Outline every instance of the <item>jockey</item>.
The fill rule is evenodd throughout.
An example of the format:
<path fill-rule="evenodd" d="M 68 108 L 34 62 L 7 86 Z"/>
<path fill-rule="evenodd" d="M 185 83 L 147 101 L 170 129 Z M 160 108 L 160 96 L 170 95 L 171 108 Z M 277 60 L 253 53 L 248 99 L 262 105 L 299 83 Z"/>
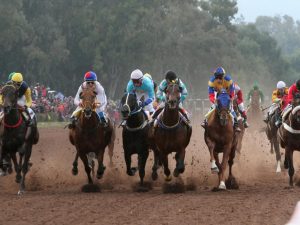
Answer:
<path fill-rule="evenodd" d="M 142 71 L 138 69 L 135 69 L 131 74 L 131 79 L 128 83 L 126 91 L 129 93 L 131 92 L 135 92 L 139 101 L 140 106 L 150 113 L 150 115 L 154 112 L 153 103 L 155 96 L 154 91 L 153 80 L 148 77 L 143 75 Z M 142 102 L 141 100 L 143 96 L 144 100 Z"/>
<path fill-rule="evenodd" d="M 97 81 L 97 76 L 95 72 L 91 71 L 88 72 L 84 74 L 84 81 L 80 86 L 74 99 L 74 103 L 77 107 L 73 113 L 72 114 L 71 118 L 71 122 L 68 127 L 71 129 L 76 127 L 76 122 L 79 116 L 82 109 L 81 104 L 80 94 L 82 93 L 82 88 L 87 87 L 94 87 L 97 94 L 96 97 L 96 101 L 98 101 L 98 103 L 95 110 L 101 123 L 106 127 L 108 126 L 107 122 L 104 111 L 105 111 L 107 103 L 107 98 L 104 89 L 101 84 Z"/>
<path fill-rule="evenodd" d="M 251 101 L 253 94 L 258 91 L 259 96 L 260 98 L 260 102 L 263 103 L 264 101 L 264 96 L 262 92 L 259 88 L 257 84 L 255 83 L 254 82 L 253 89 L 250 90 L 247 96 L 247 100 L 250 101 Z"/>
<path fill-rule="evenodd" d="M 280 118 L 280 114 L 282 110 L 283 109 L 287 106 L 288 102 L 287 101 L 288 89 L 290 88 L 286 87 L 286 86 L 285 82 L 281 81 L 280 80 L 277 84 L 277 88 L 273 91 L 272 96 L 272 104 L 268 111 L 267 116 L 267 117 L 264 121 L 267 123 L 272 115 L 275 113 L 276 119 L 275 125 L 277 126 L 281 123 Z M 279 110 L 275 110 L 278 108 L 278 104 L 280 104 L 280 106 Z"/>
<path fill-rule="evenodd" d="M 282 114 L 281 114 L 276 122 L 277 123 L 276 126 L 279 127 L 281 126 L 282 122 L 282 115 L 287 111 L 292 108 L 292 106 L 291 104 L 293 100 L 295 94 L 300 94 L 300 79 L 299 79 L 291 86 L 290 87 L 288 91 L 287 102 L 286 100 L 285 108 L 283 108 Z"/>
<path fill-rule="evenodd" d="M 210 79 L 208 83 L 208 87 L 209 99 L 212 104 L 212 105 L 208 113 L 206 114 L 205 119 L 201 125 L 204 128 L 206 128 L 208 124 L 207 123 L 207 119 L 210 115 L 212 111 L 216 108 L 216 94 L 217 94 L 223 89 L 225 89 L 229 95 L 231 99 L 231 101 L 234 97 L 234 87 L 233 82 L 230 76 L 229 75 L 225 75 L 225 71 L 222 67 L 218 67 L 215 71 L 213 76 Z M 232 105 L 231 107 L 231 112 L 232 116 L 234 119 L 234 126 L 235 130 L 239 132 L 241 131 L 238 125 L 236 113 L 234 111 Z"/>
<path fill-rule="evenodd" d="M 234 84 L 234 91 L 235 95 L 234 98 L 236 99 L 238 107 L 239 112 L 240 110 L 241 115 L 243 118 L 244 127 L 247 128 L 249 127 L 249 124 L 247 122 L 247 116 L 243 101 L 243 94 L 241 89 L 237 83 L 235 81 Z"/>
<path fill-rule="evenodd" d="M 14 72 L 10 74 L 8 78 L 9 79 L 8 83 L 11 82 L 17 87 L 18 91 L 18 103 L 17 101 L 18 106 L 22 107 L 23 110 L 24 108 L 24 113 L 22 113 L 27 123 L 27 126 L 33 126 L 37 125 L 32 123 L 34 122 L 32 120 L 34 119 L 35 115 L 34 111 L 30 108 L 32 105 L 32 103 L 31 90 L 28 85 L 23 79 L 23 74 Z"/>
<path fill-rule="evenodd" d="M 177 78 L 179 82 L 179 86 L 181 93 L 179 108 L 180 111 L 187 121 L 185 122 L 189 123 L 190 122 L 189 117 L 187 112 L 182 106 L 183 101 L 185 100 L 188 94 L 185 84 L 181 81 L 173 71 L 167 71 L 165 77 L 165 78 L 160 84 L 157 91 L 156 96 L 157 100 L 162 103 L 158 106 L 158 107 L 154 114 L 152 116 L 153 121 L 155 120 L 165 106 L 165 92 L 168 85 L 168 84 L 173 82 L 177 80 Z"/>

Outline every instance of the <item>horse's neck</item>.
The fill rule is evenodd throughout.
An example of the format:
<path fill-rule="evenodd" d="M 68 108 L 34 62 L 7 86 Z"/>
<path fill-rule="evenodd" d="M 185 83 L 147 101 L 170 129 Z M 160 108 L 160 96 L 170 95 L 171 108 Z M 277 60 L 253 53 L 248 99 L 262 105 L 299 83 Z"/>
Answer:
<path fill-rule="evenodd" d="M 4 117 L 5 123 L 10 124 L 16 124 L 19 120 L 20 116 L 21 116 L 18 110 L 19 109 L 11 109 L 8 115 L 7 113 Z"/>
<path fill-rule="evenodd" d="M 298 130 L 300 130 L 300 123 L 298 122 L 297 121 L 295 117 L 294 118 L 292 112 L 290 112 L 289 119 L 290 125 L 293 129 Z"/>
<path fill-rule="evenodd" d="M 84 113 L 81 114 L 80 123 L 80 125 L 83 130 L 86 129 L 94 129 L 97 125 L 99 122 L 98 118 L 97 117 L 96 112 L 93 112 L 90 118 L 85 118 Z"/>
<path fill-rule="evenodd" d="M 170 107 L 166 106 L 163 113 L 162 120 L 165 125 L 170 126 L 174 125 L 175 124 L 179 121 L 179 108 L 172 110 L 168 108 Z"/>
<path fill-rule="evenodd" d="M 143 112 L 141 111 L 135 114 L 130 116 L 127 121 L 127 125 L 132 128 L 140 126 L 145 120 L 145 116 Z"/>

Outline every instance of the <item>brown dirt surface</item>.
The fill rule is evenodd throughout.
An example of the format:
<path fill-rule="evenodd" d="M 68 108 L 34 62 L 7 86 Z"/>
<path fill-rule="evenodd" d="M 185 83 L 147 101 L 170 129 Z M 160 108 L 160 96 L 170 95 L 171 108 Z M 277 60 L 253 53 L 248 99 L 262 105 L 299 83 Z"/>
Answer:
<path fill-rule="evenodd" d="M 212 188 L 217 185 L 217 176 L 210 174 L 210 167 L 208 150 L 204 142 L 202 127 L 196 125 L 194 130 L 191 141 L 186 154 L 186 172 L 178 179 L 173 178 L 170 185 L 165 184 L 162 169 L 159 170 L 159 181 L 151 182 L 152 152 L 147 164 L 146 180 L 151 188 L 150 192 L 140 193 L 135 191 L 138 180 L 138 174 L 133 177 L 126 176 L 121 137 L 121 131 L 117 130 L 117 137 L 115 143 L 114 166 L 106 169 L 103 180 L 97 181 L 102 191 L 98 193 L 82 193 L 81 188 L 88 181 L 80 160 L 79 163 L 79 173 L 77 177 L 71 174 L 72 164 L 75 154 L 75 149 L 69 142 L 67 129 L 57 128 L 40 128 L 40 141 L 33 149 L 32 159 L 33 165 L 28 174 L 27 181 L 27 192 L 21 196 L 17 195 L 18 187 L 16 183 L 14 174 L 4 177 L 0 177 L 0 200 L 1 204 L 0 217 L 0 224 L 6 225 L 13 224 L 23 225 L 28 224 L 136 224 L 203 224 L 207 225 L 252 224 L 278 224 L 282 225 L 288 221 L 300 196 L 300 188 L 296 186 L 292 189 L 288 188 L 288 175 L 285 170 L 280 174 L 275 173 L 276 166 L 275 155 L 270 154 L 270 147 L 265 134 L 252 129 L 247 130 L 244 138 L 242 152 L 236 159 L 233 170 L 239 184 L 240 190 L 229 190 L 221 192 L 211 192 Z M 167 193 L 168 187 L 181 186 L 182 193 Z M 174 161 L 173 156 L 168 157 L 173 171 Z M 295 153 L 293 158 L 299 158 L 299 153 Z M 136 157 L 133 157 L 133 164 L 136 165 Z M 106 152 L 106 165 L 108 165 L 108 156 Z M 296 165 L 296 172 L 299 164 L 299 159 Z"/>

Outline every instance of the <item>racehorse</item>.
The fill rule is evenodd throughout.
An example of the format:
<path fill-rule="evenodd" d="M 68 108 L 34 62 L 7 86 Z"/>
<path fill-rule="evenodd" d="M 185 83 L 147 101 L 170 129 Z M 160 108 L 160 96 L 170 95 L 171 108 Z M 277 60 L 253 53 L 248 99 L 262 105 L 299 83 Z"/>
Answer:
<path fill-rule="evenodd" d="M 140 185 L 141 191 L 144 184 L 145 168 L 147 159 L 149 155 L 149 150 L 150 146 L 149 139 L 149 133 L 150 129 L 147 116 L 140 105 L 138 104 L 137 97 L 135 93 L 125 93 L 121 100 L 121 116 L 123 120 L 126 120 L 126 124 L 123 128 L 122 134 L 123 142 L 124 154 L 126 165 L 126 171 L 129 176 L 134 176 L 138 168 L 131 167 L 131 156 L 134 154 L 138 154 L 138 166 L 140 181 Z M 153 172 L 152 177 L 154 181 L 157 177 L 156 170 L 156 166 L 158 162 L 158 155 L 156 149 L 153 149 L 154 153 L 154 159 Z"/>
<path fill-rule="evenodd" d="M 252 127 L 257 129 L 258 126 L 261 125 L 261 121 L 263 117 L 263 115 L 261 109 L 261 104 L 260 100 L 261 100 L 260 90 L 253 90 L 252 97 L 251 95 L 251 100 L 247 110 L 248 111 L 248 115 L 249 119 L 253 125 Z"/>
<path fill-rule="evenodd" d="M 208 119 L 208 124 L 204 134 L 205 141 L 209 149 L 210 155 L 211 167 L 212 173 L 218 173 L 219 181 L 219 185 L 217 190 L 225 190 L 227 185 L 228 189 L 234 188 L 234 177 L 232 174 L 232 167 L 234 160 L 237 144 L 237 140 L 235 136 L 233 125 L 233 120 L 230 114 L 230 98 L 226 90 L 222 90 L 220 94 L 218 94 L 217 100 L 217 104 L 216 108 Z M 225 173 L 227 162 L 229 165 L 229 176 L 227 181 L 225 185 Z M 218 154 L 223 153 L 222 161 L 220 164 Z"/>
<path fill-rule="evenodd" d="M 168 165 L 168 155 L 173 152 L 176 152 L 175 156 L 176 162 L 176 167 L 173 172 L 174 177 L 178 177 L 185 169 L 184 161 L 185 157 L 185 150 L 189 143 L 192 132 L 192 127 L 186 124 L 184 119 L 179 110 L 180 98 L 181 95 L 178 80 L 176 82 L 168 84 L 166 91 L 166 100 L 165 107 L 162 112 L 157 118 L 157 120 L 154 125 L 154 141 L 158 149 L 160 155 L 160 159 L 162 163 L 164 168 L 165 180 L 170 182 L 172 178 Z"/>
<path fill-rule="evenodd" d="M 271 152 L 272 154 L 275 149 L 276 156 L 276 160 L 277 164 L 276 172 L 279 173 L 281 172 L 281 167 L 280 165 L 281 161 L 281 157 L 279 144 L 278 135 L 277 137 L 278 128 L 275 124 L 276 120 L 276 113 L 280 114 L 279 113 L 281 112 L 274 112 L 269 119 L 267 123 L 266 132 L 266 133 L 271 145 Z M 280 106 L 277 106 L 275 110 L 280 110 Z"/>
<path fill-rule="evenodd" d="M 293 164 L 293 153 L 296 149 L 296 151 L 300 151 L 300 96 L 299 94 L 295 94 L 292 102 L 292 106 L 291 110 L 284 113 L 283 118 L 283 122 L 280 128 L 279 127 L 278 135 L 280 139 L 280 143 L 281 147 L 285 149 L 285 156 L 284 165 L 285 169 L 288 169 L 289 177 L 290 177 L 289 182 L 289 186 L 293 186 L 294 165 Z"/>
<path fill-rule="evenodd" d="M 73 163 L 73 167 L 72 171 L 73 175 L 78 175 L 77 161 L 79 156 L 84 164 L 85 169 L 88 179 L 88 184 L 94 184 L 91 176 L 91 168 L 88 157 L 89 153 L 95 153 L 98 163 L 97 178 L 99 179 L 103 177 L 104 172 L 106 168 L 103 163 L 105 149 L 110 143 L 112 138 L 113 128 L 109 119 L 107 127 L 104 127 L 101 123 L 95 110 L 97 105 L 96 98 L 97 93 L 96 93 L 94 88 L 82 88 L 82 92 L 80 96 L 82 103 L 82 110 L 79 116 L 78 121 L 74 129 L 70 129 L 69 134 L 69 139 L 71 143 L 76 147 L 77 152 Z"/>
<path fill-rule="evenodd" d="M 243 122 L 243 117 L 242 119 L 241 114 L 238 108 L 238 105 L 236 99 L 234 99 L 233 104 L 233 108 L 237 116 L 238 124 L 238 125 L 241 131 L 236 133 L 235 135 L 236 135 L 237 144 L 236 151 L 239 153 L 241 153 L 242 146 L 242 142 L 245 131 L 244 123 Z"/>
<path fill-rule="evenodd" d="M 16 182 L 20 184 L 18 194 L 23 194 L 25 191 L 25 178 L 27 173 L 29 169 L 29 162 L 31 155 L 32 150 L 32 146 L 38 142 L 39 136 L 36 124 L 36 118 L 33 119 L 31 127 L 27 125 L 25 119 L 22 114 L 24 111 L 24 109 L 17 105 L 18 97 L 18 89 L 12 84 L 8 84 L 3 87 L 1 91 L 2 97 L 4 116 L 1 121 L 0 130 L 0 160 L 1 166 L 4 172 L 11 167 L 11 160 L 13 161 L 16 174 Z M 17 153 L 19 153 L 19 162 L 17 159 Z"/>

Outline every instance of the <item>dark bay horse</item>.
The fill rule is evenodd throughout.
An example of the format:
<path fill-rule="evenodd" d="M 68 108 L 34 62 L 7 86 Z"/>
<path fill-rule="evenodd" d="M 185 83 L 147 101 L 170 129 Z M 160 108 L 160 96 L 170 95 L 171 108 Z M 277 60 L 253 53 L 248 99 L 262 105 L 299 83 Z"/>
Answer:
<path fill-rule="evenodd" d="M 18 98 L 18 90 L 15 86 L 11 84 L 7 84 L 2 88 L 1 93 L 2 94 L 4 117 L 1 122 L 0 129 L 0 160 L 2 169 L 5 171 L 11 166 L 11 160 L 13 161 L 16 174 L 16 182 L 20 184 L 18 194 L 24 193 L 25 189 L 25 178 L 27 173 L 29 169 L 29 161 L 31 156 L 32 148 L 33 144 L 37 144 L 39 138 L 38 133 L 36 126 L 36 119 L 34 118 L 32 126 L 27 126 L 25 119 L 22 115 L 23 109 L 17 104 Z M 17 154 L 15 153 L 19 153 L 19 162 L 17 159 Z"/>
<path fill-rule="evenodd" d="M 183 173 L 185 169 L 184 161 L 185 157 L 185 150 L 189 143 L 192 132 L 192 128 L 185 123 L 179 110 L 180 98 L 180 89 L 178 81 L 173 83 L 168 84 L 166 91 L 166 100 L 165 107 L 162 113 L 158 116 L 157 121 L 157 125 L 154 126 L 154 140 L 157 147 L 160 155 L 160 159 L 162 163 L 164 168 L 165 180 L 169 181 L 172 179 L 168 164 L 168 155 L 173 152 L 176 152 L 175 156 L 176 162 L 176 167 L 173 172 L 174 177 L 178 177 L 180 173 Z"/>
<path fill-rule="evenodd" d="M 145 169 L 147 158 L 148 160 L 150 146 L 149 139 L 149 133 L 150 129 L 147 116 L 143 110 L 138 104 L 137 97 L 135 93 L 125 93 L 121 100 L 121 115 L 123 120 L 126 120 L 126 124 L 123 128 L 122 136 L 123 140 L 124 155 L 126 164 L 126 171 L 129 176 L 133 176 L 137 170 L 137 168 L 131 167 L 131 157 L 134 153 L 138 155 L 138 167 L 140 179 L 140 188 L 142 188 L 144 184 Z M 156 167 L 158 162 L 158 156 L 157 151 L 153 148 L 154 156 L 154 161 L 152 178 L 155 180 L 157 177 L 156 171 Z"/>
<path fill-rule="evenodd" d="M 237 144 L 234 131 L 232 118 L 230 114 L 230 98 L 227 92 L 224 90 L 218 95 L 217 100 L 217 106 L 208 119 L 208 125 L 205 131 L 204 135 L 205 141 L 209 149 L 210 155 L 211 167 L 212 173 L 218 173 L 219 181 L 218 185 L 218 190 L 225 190 L 227 185 L 227 188 L 233 188 L 232 182 L 234 181 L 234 177 L 232 174 L 232 167 L 234 160 Z M 229 176 L 227 181 L 225 185 L 225 173 L 227 162 L 229 165 Z M 218 153 L 223 153 L 222 163 L 220 163 Z"/>
<path fill-rule="evenodd" d="M 88 158 L 89 153 L 95 153 L 98 163 L 97 177 L 98 179 L 102 178 L 105 170 L 105 167 L 103 163 L 105 149 L 110 143 L 112 138 L 113 128 L 109 119 L 108 122 L 108 126 L 104 127 L 100 122 L 97 114 L 95 110 L 98 103 L 96 103 L 96 93 L 94 88 L 82 88 L 83 92 L 79 95 L 82 101 L 82 110 L 79 116 L 78 122 L 74 129 L 70 129 L 69 134 L 69 139 L 72 144 L 76 147 L 77 152 L 73 163 L 73 167 L 72 171 L 73 175 L 77 175 L 78 171 L 77 164 L 78 157 L 80 157 L 84 165 L 86 173 L 88 177 L 88 183 L 93 185 L 93 181 L 91 175 L 91 169 Z"/>
<path fill-rule="evenodd" d="M 294 170 L 293 157 L 293 152 L 296 151 L 300 151 L 300 95 L 296 94 L 292 102 L 292 109 L 289 115 L 283 116 L 283 122 L 280 128 L 279 127 L 278 135 L 280 139 L 280 143 L 281 147 L 285 149 L 285 156 L 284 167 L 289 170 L 288 171 L 290 179 L 289 180 L 289 186 L 293 186 L 294 182 L 293 181 Z"/>
<path fill-rule="evenodd" d="M 279 111 L 274 113 L 273 113 L 269 119 L 267 123 L 266 129 L 266 133 L 271 145 L 271 153 L 273 153 L 273 148 L 275 151 L 276 155 L 276 159 L 277 165 L 276 172 L 279 173 L 281 172 L 281 167 L 280 165 L 281 161 L 281 157 L 279 144 L 278 135 L 277 137 L 278 128 L 275 124 L 277 118 L 276 117 L 276 113 L 280 114 L 280 107 L 279 105 L 274 109 Z"/>

